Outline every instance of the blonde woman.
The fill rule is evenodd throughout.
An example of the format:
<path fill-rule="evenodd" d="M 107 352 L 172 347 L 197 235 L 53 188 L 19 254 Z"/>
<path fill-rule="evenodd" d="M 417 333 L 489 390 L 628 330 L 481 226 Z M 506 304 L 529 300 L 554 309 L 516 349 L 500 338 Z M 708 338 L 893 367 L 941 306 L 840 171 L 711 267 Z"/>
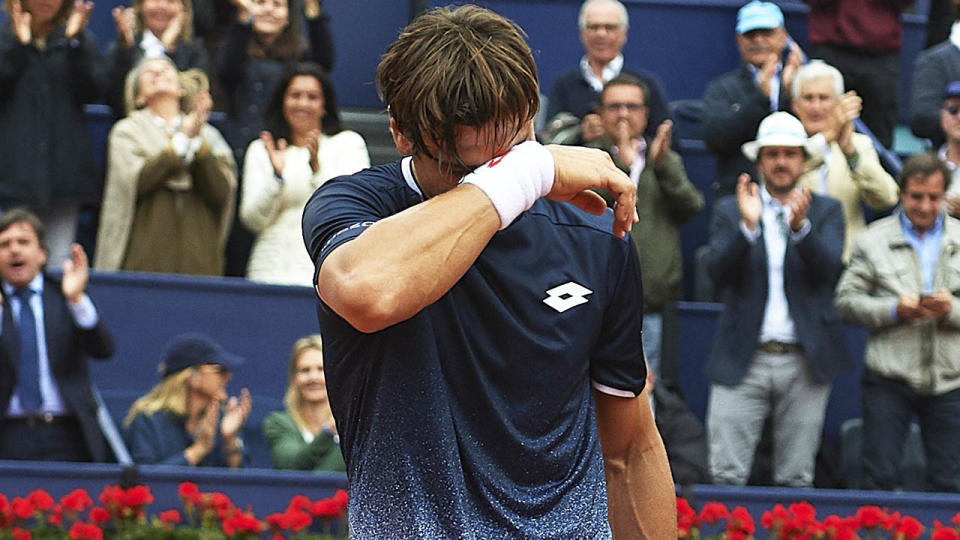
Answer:
<path fill-rule="evenodd" d="M 319 334 L 298 339 L 291 352 L 289 367 L 289 384 L 284 399 L 286 410 L 271 413 L 263 422 L 263 429 L 270 446 L 275 468 L 322 471 L 345 471 L 345 465 L 340 449 L 333 416 L 328 403 L 323 366 L 322 342 Z"/>
<path fill-rule="evenodd" d="M 206 77 L 200 72 L 180 73 L 170 59 L 162 57 L 141 62 L 128 76 L 125 91 L 128 116 L 114 125 L 108 140 L 108 161 L 95 264 L 101 270 L 125 270 L 210 275 L 221 275 L 223 270 L 223 250 L 228 226 L 231 221 L 236 191 L 236 168 L 232 152 L 217 129 L 207 123 L 212 101 L 206 89 Z"/>
<path fill-rule="evenodd" d="M 124 98 L 124 84 L 127 74 L 144 59 L 168 56 L 181 72 L 192 69 L 208 70 L 207 56 L 202 43 L 193 39 L 193 13 L 191 0 L 133 0 L 133 8 L 114 7 L 111 12 L 116 26 L 117 40 L 109 49 L 106 56 L 106 68 L 109 74 L 109 85 L 106 96 L 107 102 L 112 108 L 116 118 L 121 118 L 125 115 Z"/>
<path fill-rule="evenodd" d="M 242 364 L 242 359 L 227 352 L 208 338 L 199 334 L 184 334 L 175 339 L 165 354 L 160 369 L 163 380 L 146 395 L 135 401 L 123 422 L 125 440 L 135 463 L 204 466 L 239 467 L 244 463 L 243 444 L 239 434 L 251 409 L 251 398 L 247 388 L 243 389 L 240 397 L 227 398 L 226 385 L 231 377 L 230 369 Z"/>

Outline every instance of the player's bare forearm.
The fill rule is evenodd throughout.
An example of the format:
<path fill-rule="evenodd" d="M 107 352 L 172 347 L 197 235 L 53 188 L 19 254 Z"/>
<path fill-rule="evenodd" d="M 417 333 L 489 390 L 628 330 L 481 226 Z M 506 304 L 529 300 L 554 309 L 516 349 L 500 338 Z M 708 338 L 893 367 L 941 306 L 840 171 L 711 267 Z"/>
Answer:
<path fill-rule="evenodd" d="M 654 422 L 646 393 L 631 399 L 615 397 L 595 392 L 598 423 L 603 451 L 607 485 L 609 518 L 614 538 L 640 538 L 647 539 L 676 538 L 676 509 L 675 490 L 663 444 Z"/>
<path fill-rule="evenodd" d="M 318 292 L 325 303 L 361 332 L 374 332 L 408 319 L 440 298 L 464 275 L 500 226 L 500 217 L 487 196 L 475 186 L 463 185 L 376 223 L 355 239 L 335 249 L 324 261 L 318 279 Z"/>

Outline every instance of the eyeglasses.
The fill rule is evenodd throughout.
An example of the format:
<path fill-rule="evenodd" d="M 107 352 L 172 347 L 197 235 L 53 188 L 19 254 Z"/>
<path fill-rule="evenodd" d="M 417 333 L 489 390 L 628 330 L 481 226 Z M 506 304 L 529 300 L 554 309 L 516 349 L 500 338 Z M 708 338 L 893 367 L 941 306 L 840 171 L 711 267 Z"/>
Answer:
<path fill-rule="evenodd" d="M 646 105 L 638 103 L 615 103 L 606 103 L 602 105 L 603 110 L 610 112 L 617 112 L 625 107 L 629 113 L 634 113 L 642 111 L 646 109 Z"/>
<path fill-rule="evenodd" d="M 953 116 L 956 116 L 959 112 L 960 114 L 960 105 L 955 104 L 953 105 L 944 106 L 943 109 L 944 111 Z"/>
<path fill-rule="evenodd" d="M 620 30 L 623 26 L 619 24 L 586 24 L 584 27 L 587 32 L 595 33 L 601 30 L 605 30 L 606 32 L 611 33 Z"/>

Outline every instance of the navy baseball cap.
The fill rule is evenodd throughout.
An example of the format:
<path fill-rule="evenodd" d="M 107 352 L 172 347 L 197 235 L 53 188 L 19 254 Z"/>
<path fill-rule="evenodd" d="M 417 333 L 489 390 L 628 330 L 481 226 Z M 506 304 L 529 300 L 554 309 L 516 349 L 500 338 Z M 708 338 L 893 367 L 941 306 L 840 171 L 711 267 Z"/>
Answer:
<path fill-rule="evenodd" d="M 960 97 L 960 81 L 952 81 L 946 86 L 944 98 Z"/>
<path fill-rule="evenodd" d="M 240 357 L 228 352 L 209 337 L 199 333 L 185 333 L 174 338 L 168 346 L 159 367 L 159 371 L 164 378 L 189 367 L 204 365 L 219 365 L 229 370 L 233 370 L 243 364 L 244 360 Z"/>

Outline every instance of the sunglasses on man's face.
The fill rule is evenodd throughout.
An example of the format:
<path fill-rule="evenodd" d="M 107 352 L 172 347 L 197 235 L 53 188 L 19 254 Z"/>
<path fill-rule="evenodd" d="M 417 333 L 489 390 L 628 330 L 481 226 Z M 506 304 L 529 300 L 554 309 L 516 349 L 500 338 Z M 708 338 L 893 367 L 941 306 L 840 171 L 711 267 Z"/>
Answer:
<path fill-rule="evenodd" d="M 951 104 L 953 105 L 948 105 L 943 107 L 943 110 L 949 114 L 953 116 L 956 116 L 960 110 L 960 104 Z"/>

